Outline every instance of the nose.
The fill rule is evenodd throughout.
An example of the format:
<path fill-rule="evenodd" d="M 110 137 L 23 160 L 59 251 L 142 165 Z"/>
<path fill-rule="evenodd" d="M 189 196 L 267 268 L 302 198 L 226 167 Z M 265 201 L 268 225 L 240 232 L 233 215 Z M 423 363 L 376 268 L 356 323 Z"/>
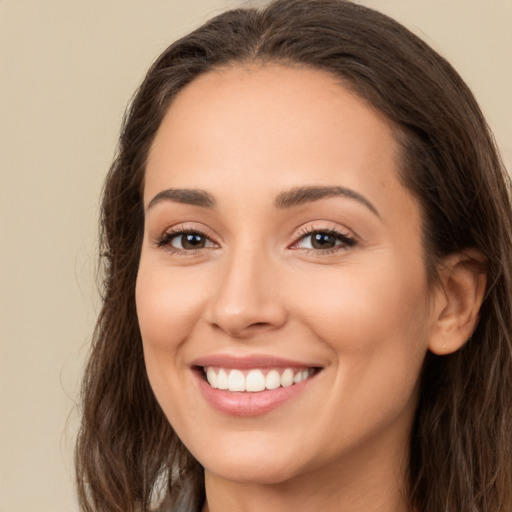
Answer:
<path fill-rule="evenodd" d="M 224 261 L 223 266 L 217 277 L 217 286 L 212 296 L 208 314 L 210 323 L 214 328 L 222 330 L 231 337 L 243 339 L 265 331 L 273 330 L 282 326 L 287 321 L 287 312 L 285 304 L 281 299 L 283 291 L 280 287 L 279 271 L 276 264 L 272 262 L 270 257 L 248 250 L 241 250 Z"/>

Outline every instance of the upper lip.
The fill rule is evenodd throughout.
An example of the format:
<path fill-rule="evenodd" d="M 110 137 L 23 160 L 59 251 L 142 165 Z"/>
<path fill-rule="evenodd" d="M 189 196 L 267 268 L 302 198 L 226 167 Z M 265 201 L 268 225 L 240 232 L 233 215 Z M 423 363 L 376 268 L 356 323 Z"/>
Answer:
<path fill-rule="evenodd" d="M 236 356 L 225 354 L 216 354 L 197 358 L 191 364 L 191 366 L 230 368 L 237 369 L 260 368 L 319 368 L 319 365 L 306 362 L 288 359 L 270 355 L 259 354 L 255 354 L 247 356 Z"/>

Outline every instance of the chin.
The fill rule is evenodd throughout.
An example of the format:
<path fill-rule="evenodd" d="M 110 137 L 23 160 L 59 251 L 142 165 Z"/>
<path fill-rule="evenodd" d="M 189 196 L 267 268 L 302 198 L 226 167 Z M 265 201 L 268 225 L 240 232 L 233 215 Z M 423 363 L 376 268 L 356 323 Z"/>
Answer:
<path fill-rule="evenodd" d="M 295 475 L 295 471 L 286 464 L 281 465 L 274 460 L 270 462 L 260 461 L 257 463 L 250 463 L 237 460 L 239 461 L 218 461 L 210 466 L 205 467 L 205 471 L 225 480 L 243 484 L 266 485 L 276 485 L 291 480 Z"/>
<path fill-rule="evenodd" d="M 252 441 L 244 450 L 240 446 L 223 449 L 219 446 L 215 453 L 199 454 L 196 457 L 203 466 L 205 471 L 223 479 L 239 483 L 267 485 L 279 484 L 289 480 L 300 474 L 303 470 L 303 461 L 299 460 L 295 454 L 290 454 L 273 446 L 263 447 L 261 443 Z"/>

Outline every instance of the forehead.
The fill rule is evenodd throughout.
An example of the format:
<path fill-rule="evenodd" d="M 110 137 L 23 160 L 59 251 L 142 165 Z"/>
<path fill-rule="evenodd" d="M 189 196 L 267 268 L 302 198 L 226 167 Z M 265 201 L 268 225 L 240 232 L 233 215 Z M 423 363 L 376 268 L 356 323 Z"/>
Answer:
<path fill-rule="evenodd" d="M 391 125 L 386 118 L 361 98 L 347 89 L 337 77 L 324 71 L 302 67 L 288 67 L 271 64 L 267 65 L 248 65 L 218 69 L 201 75 L 180 91 L 170 106 L 153 143 L 150 154 L 150 161 L 156 151 L 160 151 L 171 142 L 186 144 L 182 149 L 190 149 L 189 145 L 203 136 L 200 147 L 223 148 L 223 143 L 229 138 L 232 149 L 244 149 L 244 143 L 255 149 L 259 143 L 280 148 L 293 144 L 295 154 L 316 144 L 325 152 L 331 144 L 333 133 L 338 137 L 338 149 L 342 147 L 349 148 L 356 138 L 382 142 L 391 155 L 396 149 Z M 297 146 L 306 137 L 310 143 L 305 146 Z"/>
<path fill-rule="evenodd" d="M 340 80 L 326 72 L 307 68 L 272 65 L 246 65 L 220 69 L 201 75 L 179 93 L 168 110 L 153 142 L 148 159 L 145 196 L 146 203 L 161 190 L 170 187 L 198 187 L 210 190 L 238 188 L 242 193 L 244 189 L 255 192 L 263 187 L 272 194 L 278 194 L 280 190 L 303 185 L 337 185 L 351 188 L 377 199 L 384 192 L 414 202 L 398 180 L 399 153 L 391 124 L 384 116 L 344 86 Z M 392 208 L 395 197 L 388 206 Z"/>

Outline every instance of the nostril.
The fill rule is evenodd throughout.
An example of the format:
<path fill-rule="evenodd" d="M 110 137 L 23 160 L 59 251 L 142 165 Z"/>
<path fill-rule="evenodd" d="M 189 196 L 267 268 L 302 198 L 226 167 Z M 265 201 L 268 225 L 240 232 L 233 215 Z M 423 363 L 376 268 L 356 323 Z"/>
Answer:
<path fill-rule="evenodd" d="M 215 330 L 221 330 L 235 338 L 244 338 L 254 333 L 281 327 L 286 321 L 287 315 L 283 303 L 275 297 L 274 299 L 263 297 L 249 291 L 244 286 L 244 295 L 232 292 L 230 297 L 227 292 L 218 300 L 214 300 L 205 315 L 207 320 Z"/>
<path fill-rule="evenodd" d="M 265 327 L 271 324 L 264 322 L 256 322 L 254 323 L 249 325 L 249 327 Z"/>

